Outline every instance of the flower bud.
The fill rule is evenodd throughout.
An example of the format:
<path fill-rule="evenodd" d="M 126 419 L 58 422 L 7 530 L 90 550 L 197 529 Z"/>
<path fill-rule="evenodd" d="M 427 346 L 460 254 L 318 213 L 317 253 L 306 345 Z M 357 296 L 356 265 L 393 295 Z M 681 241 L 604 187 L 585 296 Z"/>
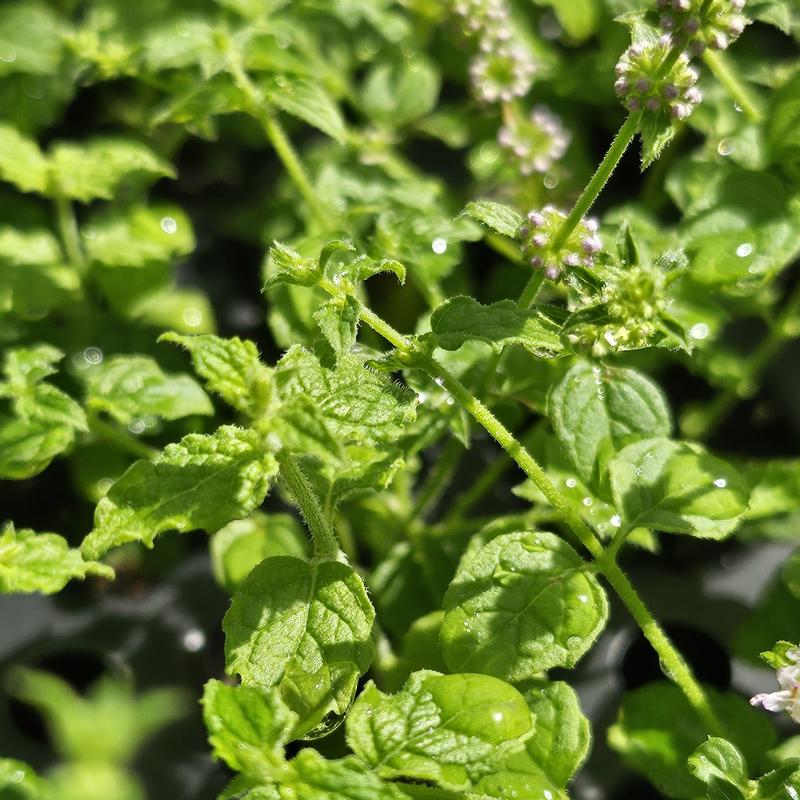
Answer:
<path fill-rule="evenodd" d="M 528 219 L 531 224 L 535 224 L 536 232 L 525 231 L 526 225 L 519 230 L 522 253 L 534 269 L 542 269 L 546 278 L 553 281 L 557 280 L 572 269 L 582 265 L 589 268 L 594 267 L 594 255 L 600 251 L 602 245 L 597 233 L 598 226 L 595 219 L 583 219 L 569 235 L 564 243 L 556 249 L 553 245 L 568 214 L 548 204 L 543 209 L 529 212 Z"/>
<path fill-rule="evenodd" d="M 742 12 L 745 4 L 743 0 L 674 0 L 661 16 L 659 23 L 662 30 L 671 32 L 680 46 L 687 47 L 695 55 L 700 55 L 706 47 L 719 50 L 727 48 L 742 32 L 749 21 Z"/>
<path fill-rule="evenodd" d="M 474 58 L 470 66 L 470 75 L 473 88 L 477 97 L 485 103 L 508 102 L 517 97 L 525 96 L 530 88 L 536 66 L 528 50 L 519 43 L 499 39 L 490 32 L 484 35 L 481 40 L 481 53 Z"/>

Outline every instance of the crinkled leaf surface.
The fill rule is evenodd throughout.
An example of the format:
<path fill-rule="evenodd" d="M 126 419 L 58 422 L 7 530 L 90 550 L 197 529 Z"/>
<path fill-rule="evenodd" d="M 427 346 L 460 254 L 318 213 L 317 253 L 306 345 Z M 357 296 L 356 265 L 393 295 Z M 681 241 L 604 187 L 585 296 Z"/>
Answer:
<path fill-rule="evenodd" d="M 372 682 L 363 690 L 347 717 L 347 741 L 353 751 L 382 777 L 433 781 L 439 786 L 455 790 L 467 789 L 483 776 L 492 772 L 512 753 L 523 748 L 524 741 L 533 734 L 531 714 L 523 696 L 509 684 L 490 676 L 467 674 L 444 675 L 424 669 L 411 675 L 402 689 L 394 695 L 383 694 Z"/>
<path fill-rule="evenodd" d="M 748 489 L 741 475 L 728 463 L 709 454 L 701 446 L 660 438 L 642 440 L 621 450 L 609 465 L 610 482 L 615 504 L 628 528 L 644 527 L 675 533 L 683 533 L 705 538 L 722 539 L 733 531 L 747 508 Z"/>
<path fill-rule="evenodd" d="M 513 681 L 531 679 L 541 672 L 557 666 L 572 667 L 584 655 L 604 626 L 607 618 L 606 594 L 594 576 L 585 570 L 585 563 L 565 541 L 550 533 L 526 531 L 500 535 L 484 546 L 458 570 L 444 598 L 445 616 L 441 633 L 442 648 L 446 663 L 452 670 L 481 672 Z"/>
<path fill-rule="evenodd" d="M 508 206 L 493 201 L 483 200 L 477 200 L 467 204 L 463 213 L 486 226 L 495 232 L 508 237 L 516 238 L 520 228 L 526 220 L 517 212 Z"/>
<path fill-rule="evenodd" d="M 71 549 L 64 538 L 54 533 L 37 533 L 29 529 L 15 530 L 14 525 L 8 525 L 0 535 L 0 593 L 27 592 L 41 592 L 47 594 L 58 592 L 72 579 L 81 579 L 91 574 L 112 578 L 114 573 L 111 568 L 93 561 L 85 561 L 79 550 Z"/>
<path fill-rule="evenodd" d="M 151 548 L 158 533 L 170 530 L 187 531 L 198 529 L 214 532 L 233 519 L 243 517 L 261 504 L 278 469 L 276 460 L 255 430 L 223 425 L 212 435 L 189 434 L 178 443 L 168 445 L 154 461 L 138 460 L 111 487 L 96 508 L 94 530 L 85 538 L 82 548 L 85 557 L 96 558 L 112 548 L 130 541 L 139 541 Z"/>
<path fill-rule="evenodd" d="M 134 419 L 149 416 L 172 420 L 195 414 L 212 415 L 213 409 L 210 400 L 194 379 L 187 375 L 168 374 L 163 371 L 155 360 L 145 356 L 116 356 L 104 360 L 99 364 L 90 368 L 86 374 L 88 404 L 107 413 L 123 424 L 128 424 Z"/>
<path fill-rule="evenodd" d="M 519 344 L 535 354 L 554 355 L 562 349 L 557 329 L 552 323 L 535 310 L 523 308 L 513 301 L 505 300 L 486 306 L 468 296 L 459 296 L 447 300 L 435 309 L 431 316 L 431 330 L 436 345 L 446 350 L 455 350 L 468 341 L 478 341 L 488 343 L 497 351 L 510 344 Z"/>

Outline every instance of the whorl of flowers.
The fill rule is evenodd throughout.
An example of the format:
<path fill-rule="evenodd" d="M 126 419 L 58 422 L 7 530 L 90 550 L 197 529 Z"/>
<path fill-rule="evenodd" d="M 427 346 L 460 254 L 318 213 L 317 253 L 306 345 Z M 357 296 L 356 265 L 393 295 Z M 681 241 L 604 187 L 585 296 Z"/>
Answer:
<path fill-rule="evenodd" d="M 723 50 L 739 37 L 749 20 L 742 13 L 746 0 L 657 0 L 657 8 L 661 13 L 659 23 L 661 28 L 672 35 L 694 55 L 700 55 L 707 47 L 718 50 Z"/>
<path fill-rule="evenodd" d="M 672 36 L 666 35 L 650 43 L 634 42 L 622 55 L 615 68 L 617 79 L 614 85 L 615 91 L 629 111 L 663 112 L 676 119 L 686 119 L 702 99 L 702 95 L 695 85 L 699 77 L 697 72 L 689 63 L 691 58 L 683 51 L 665 71 L 662 66 L 669 56 L 674 43 Z"/>
<path fill-rule="evenodd" d="M 750 701 L 752 705 L 760 705 L 771 712 L 785 712 L 796 722 L 800 723 L 800 648 L 790 651 L 786 654 L 789 664 L 777 670 L 776 678 L 780 687 L 778 691 L 756 694 Z"/>
<path fill-rule="evenodd" d="M 596 320 L 592 323 L 577 327 L 570 335 L 573 343 L 590 350 L 594 356 L 599 357 L 611 352 L 643 348 L 652 345 L 654 337 L 660 335 L 658 320 L 665 308 L 665 275 L 661 270 L 639 266 L 614 269 L 599 299 L 607 314 L 607 321 L 598 324 Z"/>
<path fill-rule="evenodd" d="M 543 270 L 546 278 L 554 281 L 559 279 L 564 272 L 579 266 L 591 268 L 594 264 L 594 257 L 602 248 L 601 242 L 597 234 L 598 224 L 596 220 L 584 218 L 569 235 L 563 245 L 554 248 L 554 243 L 567 214 L 551 205 L 547 205 L 540 210 L 532 210 L 527 215 L 527 222 L 520 228 L 518 235 L 522 242 L 522 252 L 533 268 Z"/>
<path fill-rule="evenodd" d="M 501 146 L 512 154 L 519 164 L 520 172 L 524 175 L 547 172 L 565 153 L 571 140 L 571 134 L 564 127 L 559 117 L 542 105 L 536 105 L 528 118 L 518 115 L 511 115 L 504 125 L 498 131 L 498 141 Z"/>
<path fill-rule="evenodd" d="M 460 17 L 464 34 L 477 40 L 479 51 L 470 63 L 470 78 L 477 99 L 487 103 L 508 102 L 527 93 L 531 86 L 536 65 L 527 47 L 515 38 L 510 22 L 510 14 L 505 0 L 455 0 L 453 7 L 456 14 Z"/>

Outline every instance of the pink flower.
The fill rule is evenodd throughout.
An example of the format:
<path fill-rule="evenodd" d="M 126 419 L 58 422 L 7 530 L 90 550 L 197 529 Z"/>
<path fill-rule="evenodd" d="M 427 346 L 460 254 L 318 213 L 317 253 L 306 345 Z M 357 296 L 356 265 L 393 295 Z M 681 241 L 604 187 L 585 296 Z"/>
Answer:
<path fill-rule="evenodd" d="M 787 655 L 796 662 L 792 665 L 778 669 L 776 676 L 780 689 L 774 692 L 757 694 L 749 700 L 752 706 L 760 705 L 768 711 L 776 712 L 786 712 L 795 721 L 800 723 L 800 650 L 796 650 Z"/>

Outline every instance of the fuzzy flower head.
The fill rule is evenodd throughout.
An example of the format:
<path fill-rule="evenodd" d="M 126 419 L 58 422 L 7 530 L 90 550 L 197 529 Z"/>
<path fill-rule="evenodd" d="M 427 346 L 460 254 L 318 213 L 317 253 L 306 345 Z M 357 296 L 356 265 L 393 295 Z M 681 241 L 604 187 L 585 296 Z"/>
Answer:
<path fill-rule="evenodd" d="M 780 690 L 769 693 L 760 693 L 751 698 L 750 703 L 755 706 L 759 705 L 769 711 L 776 712 L 785 712 L 796 722 L 800 723 L 800 647 L 785 653 L 789 664 L 777 670 L 776 675 Z"/>
<path fill-rule="evenodd" d="M 542 105 L 537 105 L 529 117 L 514 115 L 498 130 L 498 143 L 508 151 L 518 163 L 520 171 L 523 175 L 547 172 L 565 153 L 571 140 L 571 134 L 564 128 L 559 117 Z"/>
<path fill-rule="evenodd" d="M 594 264 L 594 257 L 602 248 L 601 242 L 597 234 L 598 224 L 594 219 L 583 219 L 568 236 L 564 244 L 555 249 L 553 245 L 567 214 L 551 205 L 547 205 L 543 209 L 530 211 L 527 216 L 527 223 L 520 228 L 518 235 L 522 242 L 522 252 L 534 269 L 542 269 L 547 278 L 554 281 L 570 270 L 581 266 L 591 268 Z"/>
<path fill-rule="evenodd" d="M 738 38 L 749 21 L 742 13 L 746 0 L 658 0 L 657 7 L 661 14 L 659 21 L 661 29 L 673 35 L 681 45 L 687 47 L 693 55 L 700 55 L 707 47 L 722 51 Z"/>
<path fill-rule="evenodd" d="M 481 38 L 480 48 L 481 52 L 474 58 L 470 66 L 470 77 L 475 95 L 485 103 L 508 102 L 517 97 L 522 97 L 529 91 L 536 68 L 535 63 L 526 47 L 512 40 L 502 40 L 493 35 L 486 35 Z"/>
<path fill-rule="evenodd" d="M 615 91 L 629 111 L 636 112 L 641 111 L 653 113 L 663 112 L 674 119 L 685 119 L 703 99 L 696 85 L 698 78 L 698 72 L 689 65 L 689 56 L 683 51 L 675 62 L 661 75 L 661 66 L 668 57 L 673 46 L 673 41 L 669 34 L 649 43 L 634 42 L 622 55 L 616 66 L 617 79 L 614 85 Z"/>
<path fill-rule="evenodd" d="M 469 37 L 484 35 L 488 33 L 496 39 L 503 40 L 510 38 L 509 19 L 510 15 L 505 0 L 455 0 L 453 7 L 455 14 L 459 17 L 464 34 Z"/>

